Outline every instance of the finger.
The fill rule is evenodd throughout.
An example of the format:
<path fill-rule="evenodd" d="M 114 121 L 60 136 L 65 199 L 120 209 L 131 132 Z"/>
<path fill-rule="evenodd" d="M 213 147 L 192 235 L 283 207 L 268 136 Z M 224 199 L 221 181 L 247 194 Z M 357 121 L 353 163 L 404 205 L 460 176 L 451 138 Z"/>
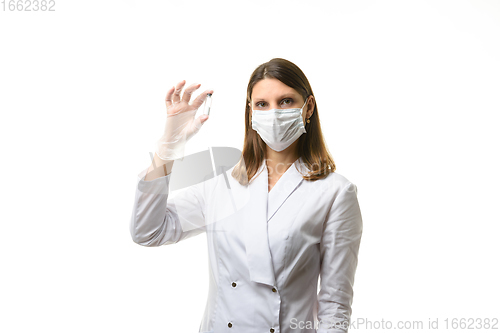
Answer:
<path fill-rule="evenodd" d="M 205 100 L 207 96 L 207 94 L 213 94 L 213 90 L 206 90 L 201 94 L 193 101 L 191 105 L 195 107 L 197 109 L 202 105 Z"/>
<path fill-rule="evenodd" d="M 167 94 L 165 100 L 166 105 L 168 108 L 171 104 L 172 106 L 172 97 L 174 90 L 175 92 L 175 87 L 171 87 L 167 92 Z"/>
<path fill-rule="evenodd" d="M 175 90 L 173 96 L 173 101 L 174 103 L 178 103 L 180 100 L 180 94 L 186 82 L 187 81 L 183 80 L 176 85 Z"/>
<path fill-rule="evenodd" d="M 200 84 L 193 84 L 186 88 L 185 90 L 182 97 L 182 101 L 189 103 L 192 93 L 196 90 L 202 85 Z"/>

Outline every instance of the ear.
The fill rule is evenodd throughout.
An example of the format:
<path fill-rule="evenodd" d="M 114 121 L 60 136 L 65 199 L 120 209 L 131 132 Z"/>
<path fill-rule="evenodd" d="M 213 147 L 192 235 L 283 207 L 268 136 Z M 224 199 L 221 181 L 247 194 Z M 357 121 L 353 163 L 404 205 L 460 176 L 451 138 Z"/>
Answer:
<path fill-rule="evenodd" d="M 310 95 L 308 98 L 308 101 L 306 107 L 307 111 L 306 116 L 307 114 L 307 118 L 310 118 L 312 115 L 314 111 L 315 105 L 315 101 L 314 96 Z"/>

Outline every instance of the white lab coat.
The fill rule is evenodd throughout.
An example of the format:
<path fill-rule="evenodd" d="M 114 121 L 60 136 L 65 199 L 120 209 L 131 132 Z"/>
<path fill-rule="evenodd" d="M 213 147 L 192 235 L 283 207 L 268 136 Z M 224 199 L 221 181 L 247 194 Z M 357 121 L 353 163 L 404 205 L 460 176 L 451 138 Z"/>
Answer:
<path fill-rule="evenodd" d="M 268 194 L 268 176 L 266 162 L 262 163 L 255 179 L 247 186 L 240 185 L 231 175 L 232 169 L 211 179 L 179 191 L 168 198 L 168 185 L 172 174 L 150 181 L 143 181 L 147 170 L 140 172 L 130 226 L 133 241 L 144 246 L 157 246 L 176 243 L 205 231 L 207 238 L 209 261 L 209 294 L 199 332 L 216 333 L 230 332 L 245 333 L 267 332 L 282 333 L 327 333 L 346 332 L 344 319 L 350 319 L 353 294 L 353 285 L 362 230 L 362 219 L 357 197 L 357 187 L 343 176 L 335 172 L 317 181 L 305 181 L 298 170 L 308 170 L 301 157 L 286 170 Z M 318 277 L 322 279 L 318 294 Z"/>

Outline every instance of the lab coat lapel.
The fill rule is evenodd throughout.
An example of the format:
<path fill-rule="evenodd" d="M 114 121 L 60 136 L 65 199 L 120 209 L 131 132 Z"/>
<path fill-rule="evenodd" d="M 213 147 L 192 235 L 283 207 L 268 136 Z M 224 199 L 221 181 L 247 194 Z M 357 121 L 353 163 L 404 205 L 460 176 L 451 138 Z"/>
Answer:
<path fill-rule="evenodd" d="M 244 215 L 245 221 L 245 238 L 246 250 L 250 280 L 261 283 L 275 286 L 275 278 L 269 242 L 267 225 L 268 221 L 274 214 L 286 199 L 296 188 L 303 178 L 293 165 L 285 172 L 270 192 L 272 196 L 268 195 L 268 174 L 265 161 L 257 172 L 258 176 L 247 186 L 250 192 L 249 212 Z M 300 169 L 301 159 L 295 162 Z M 268 212 L 268 202 L 270 207 L 269 215 Z"/>
<path fill-rule="evenodd" d="M 297 169 L 301 170 L 305 170 L 304 165 L 301 157 L 284 172 L 271 190 L 268 195 L 268 210 L 267 221 L 269 221 L 289 196 L 297 187 L 303 179 L 302 175 Z"/>
<path fill-rule="evenodd" d="M 250 280 L 263 284 L 274 285 L 275 279 L 270 249 L 268 240 L 267 223 L 267 213 L 268 193 L 267 189 L 268 183 L 268 175 L 267 168 L 263 162 L 257 173 L 258 176 L 247 186 L 250 192 L 250 201 L 248 206 L 249 210 L 245 216 L 245 222 L 246 250 Z"/>

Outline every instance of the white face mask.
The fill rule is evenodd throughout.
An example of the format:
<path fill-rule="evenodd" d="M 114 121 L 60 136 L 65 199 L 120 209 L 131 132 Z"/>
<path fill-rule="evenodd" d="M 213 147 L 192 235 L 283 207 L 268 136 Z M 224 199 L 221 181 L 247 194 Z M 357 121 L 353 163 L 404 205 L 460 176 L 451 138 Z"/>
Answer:
<path fill-rule="evenodd" d="M 252 128 L 257 131 L 264 142 L 272 149 L 279 152 L 287 148 L 298 138 L 304 133 L 306 133 L 302 116 L 302 111 L 307 102 L 307 98 L 306 101 L 302 107 L 303 108 L 280 109 L 264 110 L 256 110 L 252 109 Z"/>

